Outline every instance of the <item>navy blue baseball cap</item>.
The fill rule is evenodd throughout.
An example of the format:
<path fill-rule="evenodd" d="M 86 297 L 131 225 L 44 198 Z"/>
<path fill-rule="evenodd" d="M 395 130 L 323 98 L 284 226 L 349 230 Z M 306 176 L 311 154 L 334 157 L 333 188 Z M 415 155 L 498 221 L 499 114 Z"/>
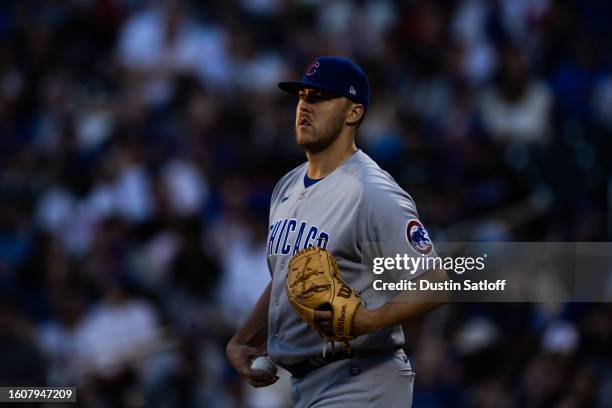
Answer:
<path fill-rule="evenodd" d="M 344 96 L 353 102 L 362 104 L 366 110 L 369 104 L 370 96 L 368 79 L 363 70 L 353 62 L 345 58 L 325 56 L 317 58 L 308 65 L 300 81 L 286 82 L 280 82 L 278 85 L 280 89 L 293 94 L 297 94 L 301 89 L 310 88 L 324 90 L 340 96 Z"/>

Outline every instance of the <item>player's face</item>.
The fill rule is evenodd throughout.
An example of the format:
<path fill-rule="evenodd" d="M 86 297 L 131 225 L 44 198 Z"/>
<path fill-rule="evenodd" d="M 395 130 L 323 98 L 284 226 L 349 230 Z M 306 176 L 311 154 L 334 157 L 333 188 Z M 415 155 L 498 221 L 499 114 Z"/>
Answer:
<path fill-rule="evenodd" d="M 297 143 L 305 149 L 311 152 L 316 153 L 324 150 L 332 144 L 338 137 L 345 123 L 347 110 L 350 104 L 347 99 L 325 91 L 314 89 L 304 89 L 299 91 L 299 100 L 297 105 L 295 126 Z"/>

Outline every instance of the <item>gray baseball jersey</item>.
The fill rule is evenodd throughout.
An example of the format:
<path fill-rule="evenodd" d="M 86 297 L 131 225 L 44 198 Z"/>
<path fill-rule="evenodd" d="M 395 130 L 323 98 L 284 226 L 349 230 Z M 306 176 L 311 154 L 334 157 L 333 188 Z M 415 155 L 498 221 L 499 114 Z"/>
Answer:
<path fill-rule="evenodd" d="M 327 342 L 298 317 L 286 295 L 285 288 L 285 279 L 289 262 L 293 255 L 300 250 L 312 246 L 322 247 L 330 251 L 338 263 L 343 279 L 359 293 L 368 309 L 380 306 L 387 300 L 372 289 L 372 283 L 376 276 L 372 273 L 363 273 L 362 258 L 365 243 L 380 243 L 385 256 L 393 256 L 398 250 L 415 255 L 433 256 L 433 246 L 418 218 L 416 207 L 410 195 L 400 188 L 390 175 L 379 167 L 371 158 L 358 150 L 325 178 L 307 188 L 304 181 L 307 170 L 306 162 L 284 176 L 275 187 L 271 200 L 269 232 L 267 246 L 267 259 L 272 279 L 272 288 L 269 309 L 268 332 L 268 353 L 277 364 L 288 365 L 294 364 L 321 353 Z M 394 347 L 405 343 L 402 329 L 400 325 L 359 337 L 350 343 L 354 349 Z"/>

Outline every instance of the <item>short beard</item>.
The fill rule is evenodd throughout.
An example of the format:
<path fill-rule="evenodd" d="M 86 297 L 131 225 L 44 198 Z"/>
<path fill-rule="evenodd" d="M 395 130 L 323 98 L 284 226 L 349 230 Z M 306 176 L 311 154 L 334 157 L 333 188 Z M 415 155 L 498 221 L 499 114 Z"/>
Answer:
<path fill-rule="evenodd" d="M 319 153 L 325 150 L 335 142 L 339 137 L 343 127 L 344 123 L 343 118 L 339 118 L 336 122 L 331 123 L 323 129 L 321 133 L 322 137 L 312 142 L 302 143 L 301 147 L 306 151 L 313 154 Z"/>

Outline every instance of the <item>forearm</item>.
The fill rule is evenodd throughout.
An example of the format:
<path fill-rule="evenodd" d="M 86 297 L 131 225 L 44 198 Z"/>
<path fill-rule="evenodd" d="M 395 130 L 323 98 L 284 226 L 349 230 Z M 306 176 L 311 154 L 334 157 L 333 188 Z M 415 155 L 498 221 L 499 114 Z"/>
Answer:
<path fill-rule="evenodd" d="M 267 338 L 268 316 L 268 310 L 270 298 L 272 281 L 270 282 L 264 290 L 242 327 L 236 332 L 230 341 L 230 344 L 244 344 L 256 347 L 265 343 Z"/>

